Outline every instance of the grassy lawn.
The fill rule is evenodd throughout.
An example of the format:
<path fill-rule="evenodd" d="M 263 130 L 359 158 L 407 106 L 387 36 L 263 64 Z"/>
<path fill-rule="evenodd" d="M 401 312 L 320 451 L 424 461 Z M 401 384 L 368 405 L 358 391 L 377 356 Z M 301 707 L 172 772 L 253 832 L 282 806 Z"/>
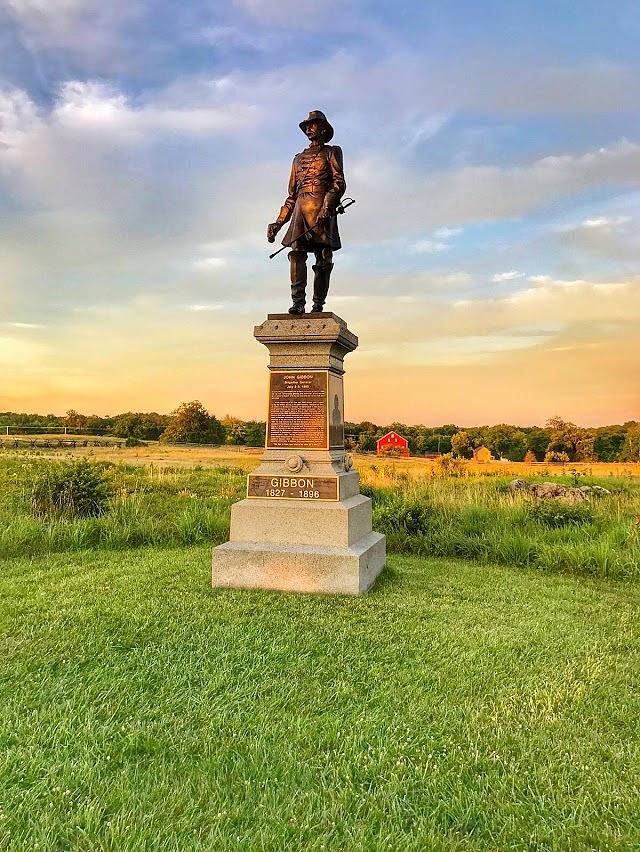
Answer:
<path fill-rule="evenodd" d="M 640 688 L 640 656 L 637 637 L 639 594 L 631 584 L 429 558 L 394 556 L 373 594 L 357 599 L 211 590 L 209 579 L 210 545 L 168 549 L 79 551 L 3 561 L 0 577 L 0 745 L 0 848 L 8 850 L 474 850 L 637 850 L 640 846 L 638 807 Z"/>

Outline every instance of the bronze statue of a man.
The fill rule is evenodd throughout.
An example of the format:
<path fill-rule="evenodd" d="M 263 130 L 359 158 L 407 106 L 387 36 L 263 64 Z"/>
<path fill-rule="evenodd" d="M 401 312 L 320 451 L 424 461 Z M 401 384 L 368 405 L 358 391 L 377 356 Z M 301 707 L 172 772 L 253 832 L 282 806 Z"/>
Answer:
<path fill-rule="evenodd" d="M 330 276 L 333 266 L 333 252 L 341 247 L 337 224 L 336 209 L 346 188 L 341 147 L 328 145 L 335 132 L 322 111 L 317 110 L 309 112 L 309 117 L 301 122 L 299 126 L 310 141 L 309 147 L 294 157 L 289 182 L 288 195 L 275 222 L 267 226 L 267 240 L 272 243 L 283 225 L 290 220 L 290 224 L 282 243 L 291 247 L 289 255 L 293 306 L 288 311 L 292 314 L 304 314 L 306 301 L 307 259 L 309 251 L 315 254 L 313 301 L 312 313 L 321 312 L 328 294 Z"/>

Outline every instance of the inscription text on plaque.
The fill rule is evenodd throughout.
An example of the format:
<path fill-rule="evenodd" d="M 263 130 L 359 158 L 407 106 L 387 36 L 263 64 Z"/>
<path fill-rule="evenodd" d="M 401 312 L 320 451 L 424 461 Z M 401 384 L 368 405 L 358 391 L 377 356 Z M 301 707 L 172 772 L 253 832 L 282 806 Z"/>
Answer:
<path fill-rule="evenodd" d="M 270 373 L 268 418 L 266 448 L 328 449 L 328 417 L 327 408 L 328 386 L 328 371 L 274 371 Z"/>
<path fill-rule="evenodd" d="M 247 491 L 247 497 L 292 499 L 305 500 L 338 500 L 338 477 L 290 476 L 270 476 L 249 474 L 248 478 Z"/>

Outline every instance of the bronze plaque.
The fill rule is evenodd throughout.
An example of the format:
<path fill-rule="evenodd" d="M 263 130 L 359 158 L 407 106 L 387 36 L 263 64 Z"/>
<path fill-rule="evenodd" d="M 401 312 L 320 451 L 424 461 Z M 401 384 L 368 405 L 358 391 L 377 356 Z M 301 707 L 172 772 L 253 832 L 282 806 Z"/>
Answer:
<path fill-rule="evenodd" d="M 328 427 L 327 404 L 328 371 L 275 371 L 270 373 L 269 403 L 266 448 L 291 448 L 328 449 Z"/>
<path fill-rule="evenodd" d="M 254 475 L 248 475 L 247 492 L 247 497 L 310 500 L 338 500 L 338 477 L 320 477 L 296 475 L 276 476 Z"/>

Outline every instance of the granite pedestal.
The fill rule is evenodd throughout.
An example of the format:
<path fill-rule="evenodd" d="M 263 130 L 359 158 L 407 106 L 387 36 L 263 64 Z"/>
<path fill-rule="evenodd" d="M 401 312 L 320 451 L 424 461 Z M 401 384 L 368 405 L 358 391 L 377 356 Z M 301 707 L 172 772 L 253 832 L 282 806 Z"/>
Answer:
<path fill-rule="evenodd" d="M 356 349 L 359 340 L 333 312 L 301 315 L 270 314 L 265 322 L 253 329 L 255 338 L 269 349 L 269 395 L 266 446 L 260 465 L 247 479 L 247 498 L 231 506 L 230 541 L 214 549 L 212 580 L 215 587 L 264 588 L 287 591 L 362 594 L 370 588 L 385 564 L 385 537 L 372 531 L 371 500 L 359 492 L 359 478 L 344 447 L 343 357 Z"/>

